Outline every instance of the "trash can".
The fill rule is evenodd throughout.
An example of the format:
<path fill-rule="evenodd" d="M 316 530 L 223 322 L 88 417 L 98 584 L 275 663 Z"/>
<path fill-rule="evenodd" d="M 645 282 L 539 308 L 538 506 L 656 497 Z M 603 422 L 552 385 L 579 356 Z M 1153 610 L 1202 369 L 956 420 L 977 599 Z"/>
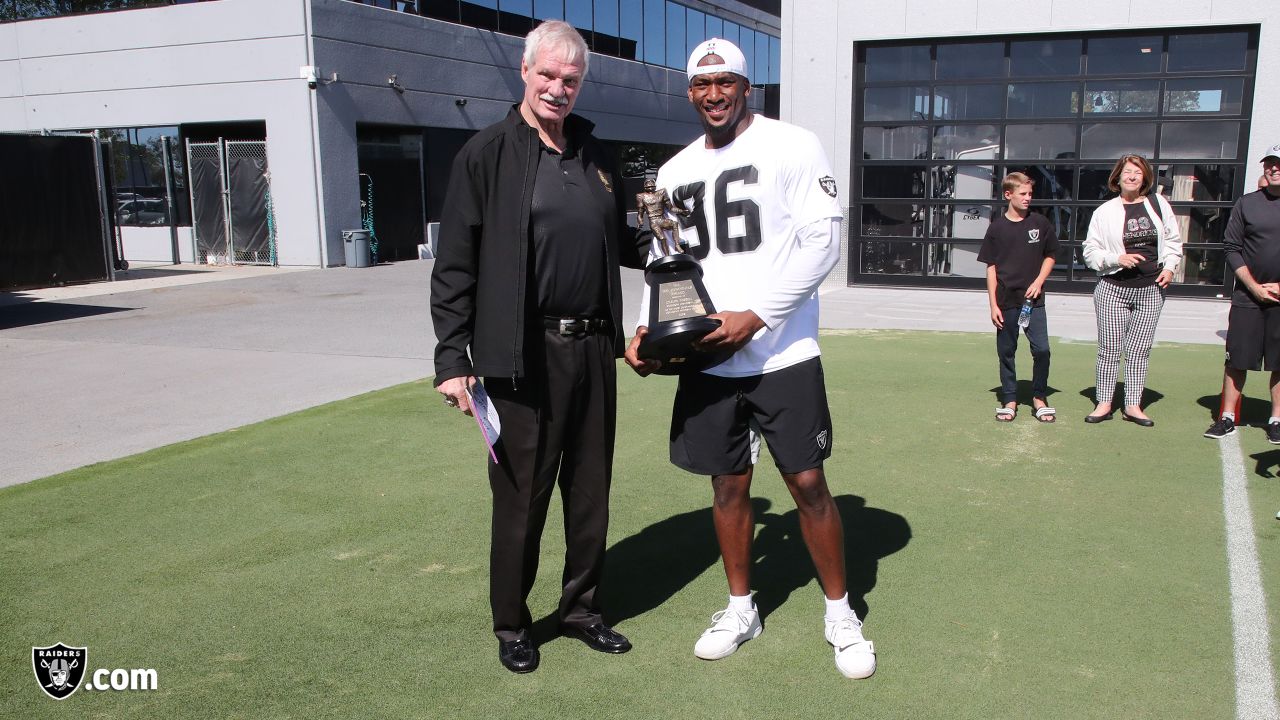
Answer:
<path fill-rule="evenodd" d="M 344 243 L 345 261 L 346 267 L 355 268 L 369 267 L 371 263 L 370 240 L 370 232 L 365 230 L 343 230 L 342 235 Z"/>

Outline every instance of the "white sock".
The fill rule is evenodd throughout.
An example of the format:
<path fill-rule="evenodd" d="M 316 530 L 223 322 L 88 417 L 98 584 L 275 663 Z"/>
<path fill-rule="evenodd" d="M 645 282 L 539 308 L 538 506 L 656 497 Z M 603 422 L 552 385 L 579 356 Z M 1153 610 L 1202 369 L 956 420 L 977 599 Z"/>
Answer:
<path fill-rule="evenodd" d="M 848 602 L 848 595 L 846 591 L 846 594 L 837 600 L 828 599 L 824 597 L 826 606 L 825 619 L 828 621 L 835 621 L 854 614 Z"/>
<path fill-rule="evenodd" d="M 1271 416 L 1269 419 L 1268 424 L 1271 424 L 1280 423 L 1280 417 L 1275 416 Z"/>
<path fill-rule="evenodd" d="M 751 594 L 743 596 L 735 596 L 731 594 L 729 597 L 729 607 L 735 611 L 746 612 L 751 611 L 755 608 Z"/>
<path fill-rule="evenodd" d="M 1225 411 L 1220 414 L 1220 418 L 1225 419 L 1229 419 L 1235 422 L 1235 412 Z"/>

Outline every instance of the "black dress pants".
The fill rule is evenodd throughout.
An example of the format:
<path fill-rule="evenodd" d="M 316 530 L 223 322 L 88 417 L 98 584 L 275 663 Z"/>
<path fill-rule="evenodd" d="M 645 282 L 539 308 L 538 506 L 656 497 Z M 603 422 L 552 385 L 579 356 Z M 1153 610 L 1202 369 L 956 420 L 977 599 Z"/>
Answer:
<path fill-rule="evenodd" d="M 548 329 L 526 356 L 526 377 L 513 381 L 509 378 L 485 378 L 485 386 L 501 419 L 501 438 L 495 450 L 499 463 L 488 462 L 493 502 L 490 568 L 490 597 L 495 635 L 504 642 L 526 637 L 533 620 L 526 602 L 537 573 L 541 537 L 554 485 L 560 485 L 567 547 L 558 617 L 564 625 L 586 626 L 602 621 L 596 593 L 603 571 L 616 421 L 616 362 L 612 333 L 563 336 Z"/>

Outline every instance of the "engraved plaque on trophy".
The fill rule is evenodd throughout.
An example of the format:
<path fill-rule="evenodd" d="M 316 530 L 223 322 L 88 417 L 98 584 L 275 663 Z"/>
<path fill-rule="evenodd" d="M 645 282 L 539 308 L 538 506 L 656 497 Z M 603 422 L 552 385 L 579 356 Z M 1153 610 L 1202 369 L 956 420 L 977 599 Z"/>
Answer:
<path fill-rule="evenodd" d="M 702 370 L 721 363 L 733 354 L 729 350 L 701 351 L 693 345 L 718 327 L 721 322 L 705 316 L 717 312 L 701 280 L 703 270 L 695 258 L 686 254 L 674 254 L 659 258 L 647 266 L 644 279 L 650 287 L 650 307 L 648 331 L 637 350 L 641 359 L 656 359 L 663 363 L 656 373 L 669 375 Z"/>

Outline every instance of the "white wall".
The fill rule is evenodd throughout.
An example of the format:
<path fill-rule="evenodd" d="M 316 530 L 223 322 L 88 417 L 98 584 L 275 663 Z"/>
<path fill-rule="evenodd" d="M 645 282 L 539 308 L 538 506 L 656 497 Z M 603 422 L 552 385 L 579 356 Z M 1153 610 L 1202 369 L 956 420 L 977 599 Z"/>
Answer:
<path fill-rule="evenodd" d="M 137 227 L 121 226 L 121 239 L 125 249 L 125 259 L 132 263 L 144 262 L 149 263 L 157 262 L 164 263 L 172 261 L 172 242 L 169 228 L 165 226 L 154 227 L 150 226 Z M 190 227 L 177 227 L 178 238 L 179 258 L 182 263 L 194 263 L 193 255 L 192 234 Z"/>
<path fill-rule="evenodd" d="M 1016 4 L 1001 0 L 906 0 L 900 3 L 871 0 L 782 0 L 782 118 L 815 131 L 822 140 L 845 191 L 849 182 L 853 92 L 855 64 L 854 44 L 858 41 L 943 37 L 998 37 L 1018 33 L 1156 29 L 1241 24 L 1261 24 L 1248 162 L 1258 161 L 1266 147 L 1280 141 L 1280 93 L 1271 91 L 1280 79 L 1280 3 L 1245 0 L 1168 0 L 1157 5 L 1139 0 L 1027 0 Z"/>
<path fill-rule="evenodd" d="M 500 120 L 523 91 L 518 71 L 523 39 L 339 0 L 221 0 L 214 2 L 0 24 L 0 132 L 173 125 L 198 122 L 265 121 L 281 265 L 342 265 L 341 230 L 359 227 L 356 123 L 478 129 Z M 687 144 L 701 133 L 685 95 L 687 80 L 682 72 L 593 54 L 589 75 L 575 110 L 595 122 L 599 138 Z M 167 237 L 161 247 L 148 231 L 124 233 L 127 260 L 169 259 Z M 337 73 L 340 80 L 309 89 L 298 68 L 317 65 L 323 80 Z M 398 94 L 386 84 L 393 72 L 406 91 Z M 764 15 L 748 7 L 728 2 L 745 16 Z"/>
<path fill-rule="evenodd" d="M 265 121 L 279 237 L 279 260 L 281 265 L 321 265 L 318 213 L 314 190 L 314 166 L 308 121 L 310 94 L 297 69 L 309 63 L 305 0 L 222 0 L 213 2 L 110 13 L 44 19 L 0 25 L 0 131 L 30 131 L 168 125 L 198 122 Z M 127 260 L 157 260 L 148 229 L 128 228 L 124 235 Z M 160 259 L 169 259 L 167 230 Z"/>

